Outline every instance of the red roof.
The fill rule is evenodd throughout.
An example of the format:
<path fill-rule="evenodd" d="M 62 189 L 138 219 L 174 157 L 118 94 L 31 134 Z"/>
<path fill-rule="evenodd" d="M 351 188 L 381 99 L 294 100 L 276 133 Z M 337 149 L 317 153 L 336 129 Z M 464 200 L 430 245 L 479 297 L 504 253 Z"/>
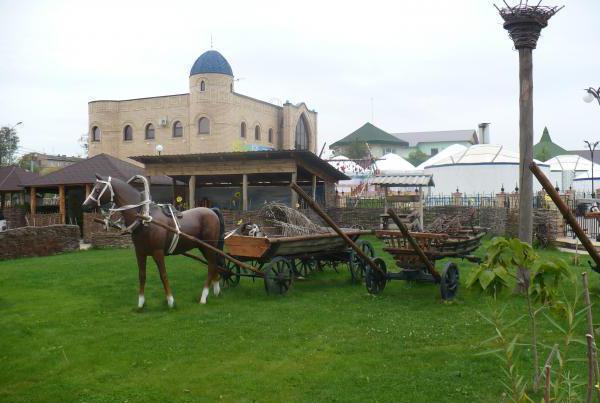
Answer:
<path fill-rule="evenodd" d="M 25 190 L 23 184 L 29 181 L 33 180 L 38 177 L 38 175 L 25 170 L 17 166 L 9 166 L 0 168 L 0 192 L 17 192 Z"/>

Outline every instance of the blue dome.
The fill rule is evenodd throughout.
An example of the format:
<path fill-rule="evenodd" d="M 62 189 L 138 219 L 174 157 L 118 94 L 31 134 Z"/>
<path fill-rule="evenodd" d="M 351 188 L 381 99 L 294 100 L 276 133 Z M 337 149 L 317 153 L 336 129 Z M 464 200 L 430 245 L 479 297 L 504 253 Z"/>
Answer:
<path fill-rule="evenodd" d="M 190 76 L 198 74 L 213 73 L 223 74 L 233 76 L 233 73 L 230 65 L 226 59 L 217 51 L 213 50 L 209 50 L 199 56 L 193 65 L 190 72 Z"/>

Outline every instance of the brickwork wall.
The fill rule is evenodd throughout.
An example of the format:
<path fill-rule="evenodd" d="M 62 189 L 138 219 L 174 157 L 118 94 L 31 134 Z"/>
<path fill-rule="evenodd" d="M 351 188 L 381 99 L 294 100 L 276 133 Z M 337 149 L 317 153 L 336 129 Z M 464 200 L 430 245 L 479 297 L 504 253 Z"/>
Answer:
<path fill-rule="evenodd" d="M 42 227 L 23 227 L 0 232 L 0 260 L 14 259 L 19 257 L 44 256 L 67 251 L 79 250 L 79 227 L 75 225 L 51 225 Z"/>
<path fill-rule="evenodd" d="M 10 208 L 3 208 L 3 214 L 8 225 L 8 229 L 23 227 L 27 225 L 25 219 L 26 210 L 22 208 L 14 207 Z"/>

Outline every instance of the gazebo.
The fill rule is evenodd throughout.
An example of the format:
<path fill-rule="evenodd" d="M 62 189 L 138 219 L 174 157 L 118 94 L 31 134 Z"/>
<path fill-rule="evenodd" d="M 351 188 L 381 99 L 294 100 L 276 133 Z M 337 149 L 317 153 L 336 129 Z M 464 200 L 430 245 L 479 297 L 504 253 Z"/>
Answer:
<path fill-rule="evenodd" d="M 50 201 L 43 195 L 52 194 L 58 195 L 58 211 L 61 223 L 82 223 L 82 215 L 81 205 L 93 187 L 96 181 L 96 174 L 120 179 L 125 181 L 135 175 L 144 174 L 144 169 L 128 162 L 116 158 L 106 154 L 100 154 L 93 157 L 71 165 L 47 175 L 32 178 L 24 183 L 24 187 L 28 188 L 29 192 L 30 213 L 34 215 L 39 212 L 56 212 L 56 206 L 54 197 L 49 205 L 45 205 Z M 153 199 L 157 201 L 171 201 L 175 199 L 176 189 L 176 183 L 173 179 L 163 176 L 149 177 Z"/>
<path fill-rule="evenodd" d="M 2 210 L 6 207 L 12 207 L 25 204 L 26 194 L 23 184 L 38 177 L 38 175 L 27 171 L 15 165 L 0 168 L 0 210 Z"/>

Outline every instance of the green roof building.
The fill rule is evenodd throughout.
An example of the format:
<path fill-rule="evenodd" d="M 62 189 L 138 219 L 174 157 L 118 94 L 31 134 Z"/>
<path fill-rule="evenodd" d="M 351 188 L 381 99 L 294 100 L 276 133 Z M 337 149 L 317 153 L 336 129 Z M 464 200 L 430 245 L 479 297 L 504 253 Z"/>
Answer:
<path fill-rule="evenodd" d="M 549 134 L 547 127 L 545 127 L 541 138 L 539 142 L 535 144 L 533 150 L 534 158 L 540 161 L 544 162 L 556 156 L 560 155 L 569 154 L 569 152 L 553 142 Z"/>
<path fill-rule="evenodd" d="M 365 156 L 369 154 L 364 143 L 368 143 L 372 156 L 376 158 L 380 157 L 388 153 L 396 152 L 400 149 L 409 147 L 409 143 L 394 136 L 368 122 L 358 129 L 330 146 L 330 149 L 334 150 L 336 155 L 345 155 L 355 159 L 364 149 Z"/>

